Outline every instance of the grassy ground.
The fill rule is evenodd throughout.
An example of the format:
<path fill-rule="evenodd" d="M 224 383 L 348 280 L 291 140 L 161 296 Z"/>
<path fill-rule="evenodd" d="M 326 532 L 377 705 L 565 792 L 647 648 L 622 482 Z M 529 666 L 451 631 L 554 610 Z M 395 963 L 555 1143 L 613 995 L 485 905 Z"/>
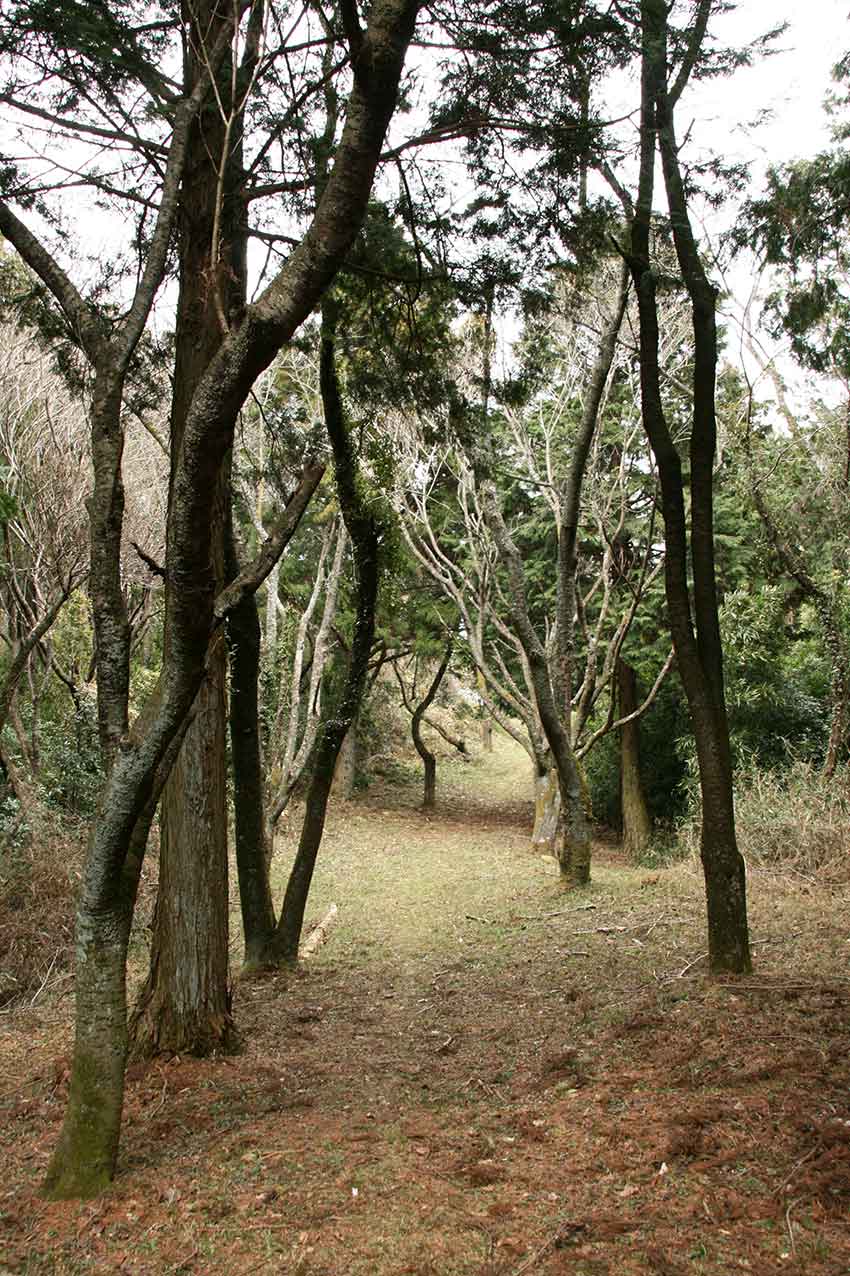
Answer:
<path fill-rule="evenodd" d="M 399 776 L 333 811 L 309 911 L 318 917 L 335 901 L 340 917 L 326 945 L 297 976 L 235 986 L 235 1009 L 245 1051 L 232 1059 L 163 1061 L 130 1073 L 119 1177 L 107 1197 L 85 1205 L 45 1203 L 36 1192 L 63 1111 L 71 1004 L 68 998 L 0 1018 L 0 1055 L 6 1067 L 0 1103 L 0 1276 L 4 1272 L 273 1273 L 314 1276 L 698 1275 L 850 1272 L 850 1043 L 847 894 L 820 890 L 810 882 L 757 875 L 749 880 L 756 974 L 719 983 L 705 977 L 703 894 L 697 873 L 685 867 L 650 872 L 622 864 L 613 847 L 598 847 L 592 887 L 576 896 L 561 892 L 553 864 L 527 850 L 529 770 L 522 754 L 503 738 L 492 755 L 442 768 L 439 810 L 432 820 L 417 813 L 418 781 Z M 285 878 L 287 831 L 279 871 Z"/>

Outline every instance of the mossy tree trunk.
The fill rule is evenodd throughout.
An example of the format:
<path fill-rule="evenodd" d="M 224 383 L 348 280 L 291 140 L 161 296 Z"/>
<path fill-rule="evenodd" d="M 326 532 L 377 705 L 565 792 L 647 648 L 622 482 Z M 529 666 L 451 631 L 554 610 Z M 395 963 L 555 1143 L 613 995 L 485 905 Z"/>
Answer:
<path fill-rule="evenodd" d="M 531 841 L 533 847 L 555 854 L 560 812 L 560 797 L 557 770 L 545 762 L 539 763 L 535 762 L 533 772 L 534 798 L 534 822 Z"/>

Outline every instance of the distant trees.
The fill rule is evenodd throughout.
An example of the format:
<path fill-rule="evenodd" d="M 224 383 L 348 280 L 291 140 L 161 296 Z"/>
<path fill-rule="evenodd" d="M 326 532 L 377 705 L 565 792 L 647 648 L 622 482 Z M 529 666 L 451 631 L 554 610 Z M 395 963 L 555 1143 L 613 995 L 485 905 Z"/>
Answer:
<path fill-rule="evenodd" d="M 519 718 L 527 732 L 518 736 L 533 761 L 539 798 L 534 840 L 556 846 L 565 879 L 579 885 L 589 874 L 588 800 L 579 759 L 602 735 L 620 724 L 616 708 L 616 664 L 629 628 L 663 562 L 653 537 L 654 482 L 638 440 L 639 423 L 629 391 L 628 359 L 619 343 L 629 287 L 622 272 L 612 301 L 610 287 L 618 273 L 609 266 L 558 290 L 552 308 L 529 330 L 526 341 L 544 368 L 534 393 L 522 405 L 496 403 L 480 430 L 477 417 L 458 423 L 455 448 L 433 449 L 427 461 L 415 451 L 406 476 L 405 500 L 409 543 L 415 556 L 455 606 L 462 619 L 464 639 L 483 678 L 488 704 L 496 719 Z M 635 710 L 636 717 L 650 704 L 658 683 Z M 659 682 L 670 666 L 659 668 Z"/>

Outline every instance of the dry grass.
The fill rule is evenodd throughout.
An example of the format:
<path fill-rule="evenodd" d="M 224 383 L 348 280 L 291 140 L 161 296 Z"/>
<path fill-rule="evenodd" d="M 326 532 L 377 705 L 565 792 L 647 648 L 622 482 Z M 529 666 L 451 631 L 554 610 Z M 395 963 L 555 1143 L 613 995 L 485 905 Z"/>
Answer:
<path fill-rule="evenodd" d="M 26 844 L 8 847 L 0 852 L 0 1007 L 31 1003 L 71 979 L 73 955 L 74 901 L 81 859 L 80 844 L 49 830 L 45 821 L 39 821 Z"/>
<path fill-rule="evenodd" d="M 452 766 L 436 818 L 427 821 L 414 809 L 419 788 L 396 783 L 334 810 L 310 908 L 318 916 L 333 899 L 341 920 L 319 955 L 298 976 L 238 985 L 235 1010 L 246 1041 L 243 1055 L 227 1061 L 166 1060 L 130 1074 L 119 1177 L 107 1197 L 85 1205 L 41 1203 L 35 1192 L 62 1117 L 69 1007 L 40 1005 L 5 1023 L 0 1048 L 11 1084 L 0 1126 L 0 1270 L 24 1273 L 201 1273 L 323 1276 L 726 1276 L 730 1273 L 846 1276 L 850 1263 L 847 1211 L 850 1204 L 850 1041 L 846 892 L 793 889 L 790 877 L 759 873 L 752 883 L 751 912 L 757 974 L 720 983 L 705 978 L 702 882 L 687 866 L 647 873 L 600 849 L 592 887 L 577 896 L 563 895 L 552 864 L 527 851 L 527 764 L 503 741 L 493 759 Z"/>
<path fill-rule="evenodd" d="M 740 847 L 750 867 L 815 879 L 822 885 L 850 882 L 850 791 L 846 773 L 828 779 L 820 769 L 808 763 L 797 761 L 785 771 L 746 770 L 738 777 L 736 785 L 736 827 Z M 698 814 L 683 826 L 680 835 L 683 845 L 695 854 L 699 838 Z"/>

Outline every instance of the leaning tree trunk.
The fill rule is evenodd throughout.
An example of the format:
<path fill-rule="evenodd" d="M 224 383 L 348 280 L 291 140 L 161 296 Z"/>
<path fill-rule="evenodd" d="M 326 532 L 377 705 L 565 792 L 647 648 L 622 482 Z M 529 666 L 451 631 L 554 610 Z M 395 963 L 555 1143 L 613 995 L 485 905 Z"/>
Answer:
<path fill-rule="evenodd" d="M 638 858 L 650 844 L 652 836 L 652 824 L 643 789 L 640 766 L 640 734 L 639 721 L 635 719 L 620 726 L 620 779 L 623 832 L 622 844 L 625 852 L 632 858 Z M 638 707 L 636 674 L 633 667 L 620 658 L 617 662 L 620 717 L 627 717 L 637 711 Z"/>
<path fill-rule="evenodd" d="M 75 1035 L 68 1101 L 61 1133 L 52 1155 L 43 1186 L 45 1194 L 55 1199 L 89 1197 L 106 1190 L 115 1173 L 123 1105 L 125 1067 L 128 1048 L 126 978 L 127 950 L 143 860 L 160 793 L 180 745 L 185 723 L 172 739 L 153 778 L 149 796 L 133 826 L 123 864 L 113 863 L 106 875 L 84 877 L 77 911 L 75 999 Z M 91 840 L 93 845 L 100 830 L 95 824 Z M 156 694 L 153 703 L 154 714 L 160 703 Z"/>
<path fill-rule="evenodd" d="M 383 531 L 379 521 L 377 500 L 365 498 L 358 483 L 358 460 L 350 442 L 335 366 L 335 305 L 327 300 L 323 309 L 320 378 L 326 426 L 333 451 L 336 482 L 340 505 L 352 545 L 356 577 L 356 620 L 345 684 L 338 703 L 326 716 L 320 728 L 297 853 L 289 879 L 276 933 L 267 953 L 267 965 L 296 964 L 305 909 L 324 828 L 327 806 L 337 758 L 345 736 L 353 727 L 365 688 L 375 628 L 375 616 L 380 576 L 380 547 Z"/>

